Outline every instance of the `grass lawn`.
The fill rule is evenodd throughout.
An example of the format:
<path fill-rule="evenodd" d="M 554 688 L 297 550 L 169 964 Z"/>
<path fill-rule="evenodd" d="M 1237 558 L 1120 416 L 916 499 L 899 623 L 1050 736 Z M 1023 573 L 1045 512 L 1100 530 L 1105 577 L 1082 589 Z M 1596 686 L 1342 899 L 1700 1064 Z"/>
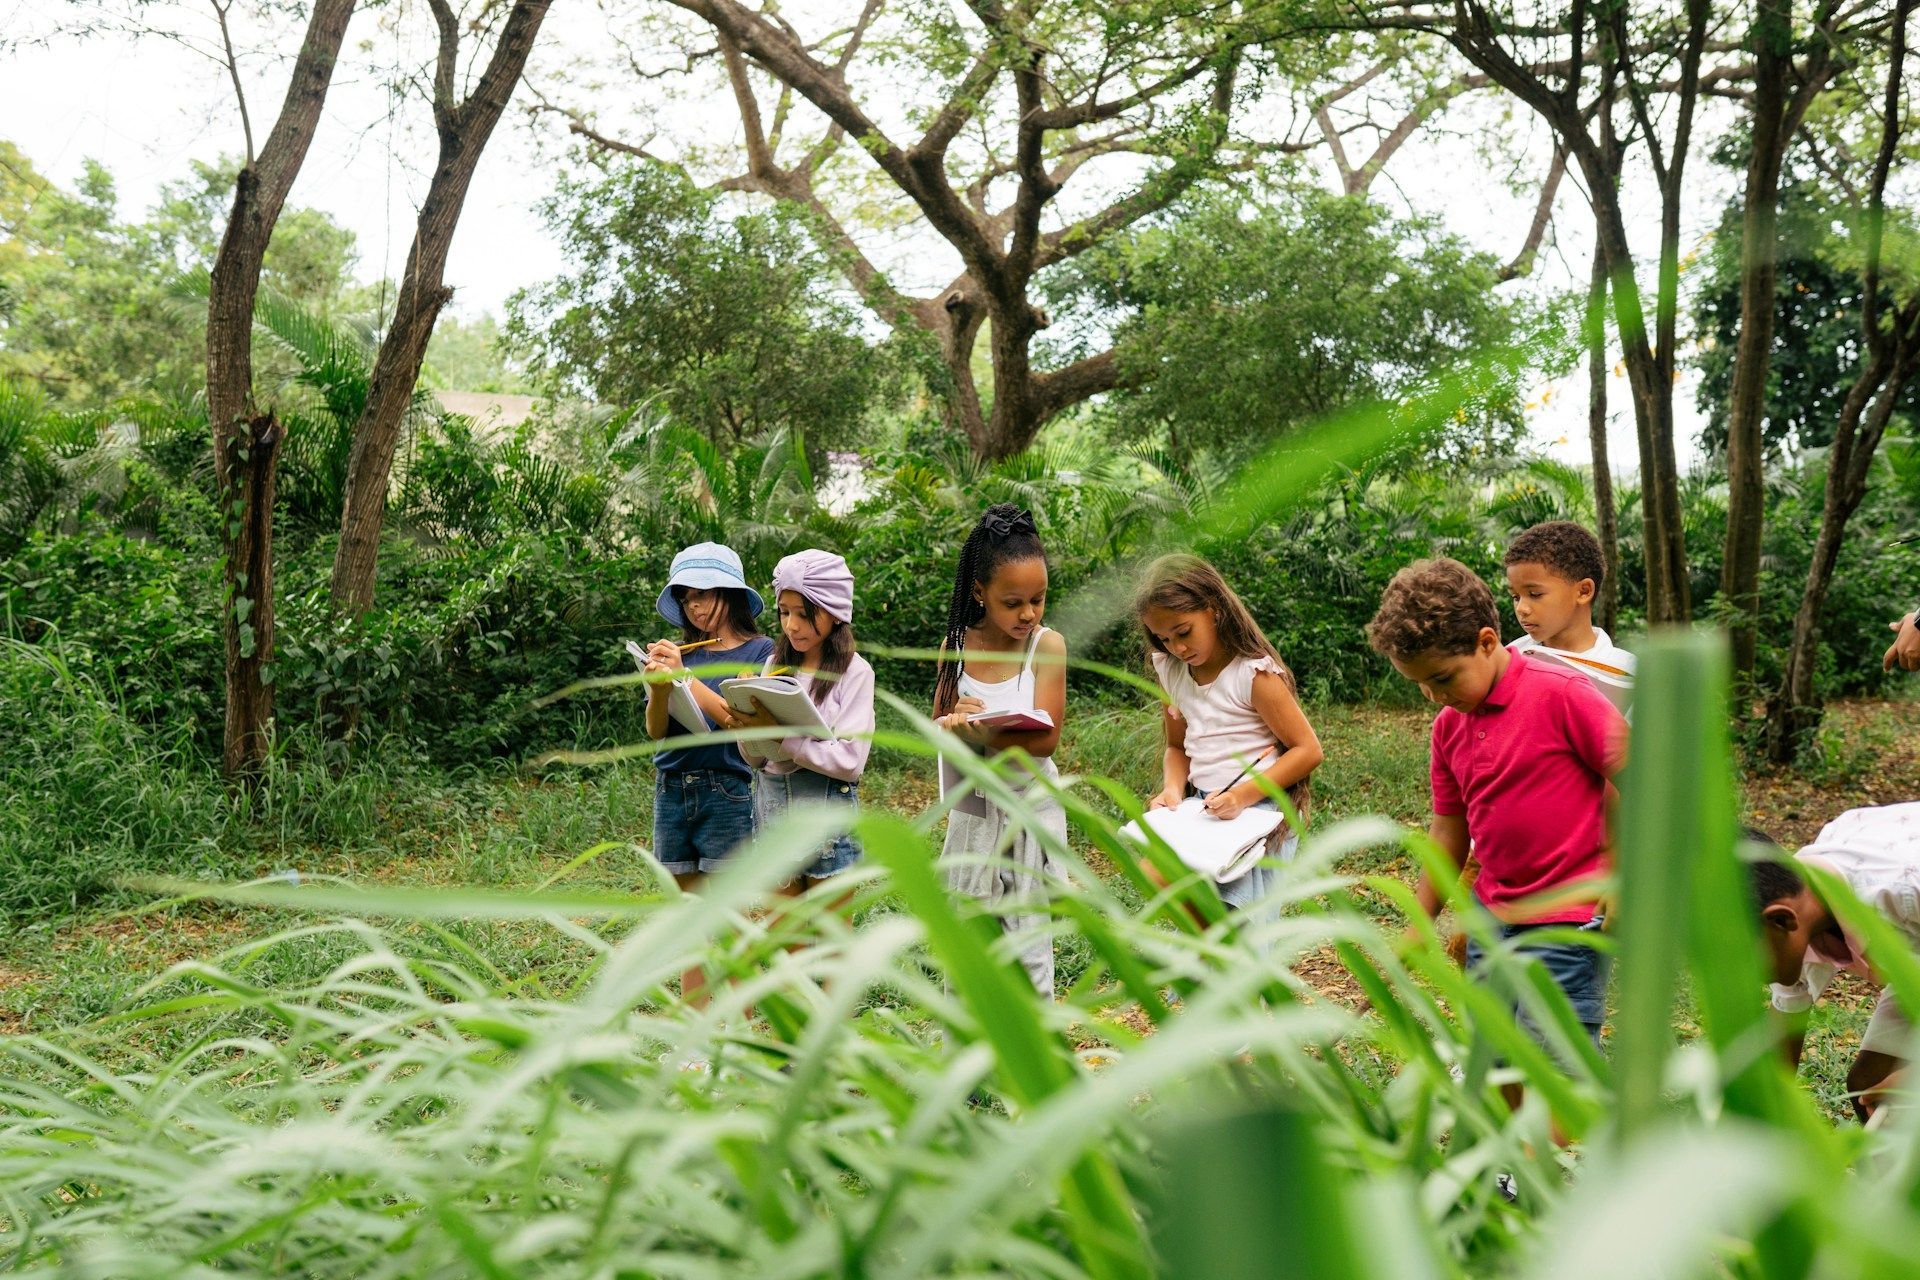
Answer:
<path fill-rule="evenodd" d="M 652 767 L 639 760 L 592 770 L 555 770 L 539 776 L 503 768 L 442 772 L 400 765 L 315 802 L 329 806 L 326 841 L 273 838 L 271 817 L 255 870 L 424 887 L 462 885 L 525 888 L 555 881 L 582 888 L 645 889 L 645 871 L 630 846 L 649 837 Z M 16 920 L 0 946 L 0 1031 L 29 1032 L 93 1021 L 114 1012 L 172 964 L 237 948 L 288 926 L 288 916 L 201 903 L 159 904 L 132 894 L 60 919 Z M 1832 707 L 1815 766 L 1789 774 L 1756 774 L 1745 781 L 1749 819 L 1793 847 L 1846 807 L 1920 798 L 1920 752 L 1912 732 L 1920 704 L 1863 700 Z M 1428 709 L 1340 705 L 1312 713 L 1328 755 L 1314 782 L 1313 816 L 1319 822 L 1371 812 L 1418 824 L 1425 816 Z M 1059 758 L 1064 770 L 1105 772 L 1144 793 L 1158 783 L 1157 721 L 1145 710 L 1116 708 L 1077 716 Z M 476 922 L 446 933 L 531 989 L 563 990 L 586 954 L 550 929 Z M 1845 1112 L 1839 1092 L 1871 995 L 1855 983 L 1822 1006 L 1811 1031 L 1805 1075 L 1834 1116 Z M 352 951 L 344 938 L 322 935 L 261 950 L 238 965 L 265 987 L 316 980 Z M 862 789 L 864 802 L 917 812 L 934 798 L 929 771 L 906 756 L 880 751 Z M 1405 858 L 1375 853 L 1348 871 L 1411 876 Z M 1078 975 L 1087 960 L 1073 939 L 1061 940 L 1062 986 Z M 1337 966 L 1308 960 L 1306 975 L 1340 998 Z"/>

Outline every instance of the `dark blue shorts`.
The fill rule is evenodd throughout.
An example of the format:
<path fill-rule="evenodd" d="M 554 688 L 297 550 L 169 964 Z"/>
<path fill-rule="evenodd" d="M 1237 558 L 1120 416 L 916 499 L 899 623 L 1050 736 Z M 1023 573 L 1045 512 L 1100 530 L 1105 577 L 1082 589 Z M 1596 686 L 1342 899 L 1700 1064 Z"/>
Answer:
<path fill-rule="evenodd" d="M 754 833 L 753 777 L 726 770 L 695 770 L 683 772 L 660 772 L 656 778 L 653 830 L 655 856 L 668 871 L 678 875 L 717 871 L 727 856 Z"/>
<path fill-rule="evenodd" d="M 1594 947 L 1572 942 L 1529 943 L 1526 936 L 1537 931 L 1576 928 L 1581 932 L 1598 934 L 1604 927 L 1604 918 L 1597 916 L 1586 924 L 1520 925 L 1496 924 L 1499 937 L 1508 941 L 1519 940 L 1516 949 L 1523 957 L 1539 961 L 1567 998 L 1574 1013 L 1597 1047 L 1606 1015 L 1606 996 L 1612 956 Z M 1484 954 L 1476 939 L 1469 939 L 1467 962 L 1469 974 L 1483 981 L 1486 977 L 1481 971 Z M 1516 1000 L 1513 1005 L 1521 1026 L 1538 1040 L 1541 1036 L 1525 1006 Z"/>
<path fill-rule="evenodd" d="M 787 774 L 761 773 L 757 781 L 755 800 L 757 822 L 762 825 L 770 822 L 792 804 L 829 803 L 858 807 L 858 785 L 802 768 Z M 824 879 L 848 870 L 860 860 L 862 850 L 851 836 L 843 835 L 833 839 L 798 875 L 809 880 Z"/>

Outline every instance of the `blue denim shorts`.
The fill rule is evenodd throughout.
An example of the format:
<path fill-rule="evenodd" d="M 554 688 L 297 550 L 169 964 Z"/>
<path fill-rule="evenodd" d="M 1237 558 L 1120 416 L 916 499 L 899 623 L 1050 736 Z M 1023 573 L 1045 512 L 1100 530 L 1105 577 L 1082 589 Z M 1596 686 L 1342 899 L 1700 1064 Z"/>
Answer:
<path fill-rule="evenodd" d="M 858 784 L 832 778 L 804 768 L 787 774 L 760 773 L 754 795 L 756 823 L 764 826 L 792 804 L 833 803 L 858 806 Z M 860 846 L 851 836 L 843 835 L 833 839 L 812 862 L 799 871 L 799 876 L 812 880 L 824 879 L 850 869 L 862 856 Z"/>
<path fill-rule="evenodd" d="M 695 770 L 680 772 L 661 771 L 656 776 L 653 828 L 655 856 L 668 871 L 678 875 L 717 871 L 729 854 L 754 833 L 754 782 L 751 776 L 723 770 Z"/>
<path fill-rule="evenodd" d="M 1580 943 L 1531 943 L 1525 940 L 1527 934 L 1546 929 L 1577 928 L 1580 932 L 1599 934 L 1604 928 L 1604 917 L 1596 916 L 1584 925 L 1496 924 L 1501 940 L 1521 939 L 1516 949 L 1523 957 L 1538 960 L 1569 1001 L 1573 1011 L 1597 1047 L 1606 1014 L 1606 996 L 1612 956 L 1599 949 Z M 1485 980 L 1481 971 L 1484 954 L 1476 939 L 1469 939 L 1467 957 L 1468 973 Z M 1514 1007 L 1522 1027 L 1539 1040 L 1540 1034 L 1525 1006 L 1516 1001 Z"/>

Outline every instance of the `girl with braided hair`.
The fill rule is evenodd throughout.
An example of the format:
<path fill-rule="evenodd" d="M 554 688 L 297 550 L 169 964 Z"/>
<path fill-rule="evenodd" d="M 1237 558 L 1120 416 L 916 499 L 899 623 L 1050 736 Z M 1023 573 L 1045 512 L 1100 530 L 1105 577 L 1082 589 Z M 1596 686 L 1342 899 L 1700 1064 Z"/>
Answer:
<path fill-rule="evenodd" d="M 1031 514 L 1011 504 L 999 504 L 984 513 L 962 546 L 934 688 L 933 713 L 938 723 L 986 755 L 1018 747 L 1030 771 L 1050 779 L 1058 776 L 1052 759 L 1066 712 L 1066 643 L 1043 624 L 1048 583 L 1047 560 Z M 1017 819 L 977 796 L 951 812 L 941 858 L 942 874 L 950 891 L 979 901 L 1015 942 L 1021 962 L 1038 991 L 1050 998 L 1053 993 L 1054 962 L 1045 901 L 1048 883 L 1059 872 L 1048 851 L 1051 841 L 1066 842 L 1066 820 L 1058 801 L 1040 787 L 1030 791 L 1037 817 Z M 983 711 L 1042 710 L 1052 719 L 1050 729 L 988 729 L 969 720 Z"/>

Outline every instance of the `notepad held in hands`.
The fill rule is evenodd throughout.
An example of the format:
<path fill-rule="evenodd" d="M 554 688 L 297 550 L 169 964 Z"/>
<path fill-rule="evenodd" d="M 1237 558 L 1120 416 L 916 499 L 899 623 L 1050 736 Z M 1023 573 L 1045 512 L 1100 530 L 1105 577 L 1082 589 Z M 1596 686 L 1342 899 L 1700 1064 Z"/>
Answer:
<path fill-rule="evenodd" d="M 1268 839 L 1285 818 L 1276 808 L 1256 807 L 1244 809 L 1232 819 L 1222 820 L 1209 813 L 1200 797 L 1189 797 L 1176 808 L 1148 810 L 1138 823 L 1128 823 L 1119 830 L 1122 836 L 1143 845 L 1148 841 L 1143 827 L 1161 836 L 1185 866 L 1222 884 L 1234 882 L 1254 870 L 1263 856 Z"/>
<path fill-rule="evenodd" d="M 1050 729 L 1054 726 L 1050 714 L 1043 708 L 1017 708 L 984 711 L 968 716 L 968 723 L 991 729 L 1017 731 Z"/>
<path fill-rule="evenodd" d="M 756 699 L 784 727 L 830 731 L 803 683 L 792 676 L 748 676 L 721 681 L 719 689 L 729 706 L 743 714 L 753 714 Z"/>
<path fill-rule="evenodd" d="M 700 709 L 685 681 L 677 680 L 669 685 L 668 704 L 670 718 L 691 733 L 707 733 L 712 731 L 712 725 Z M 647 660 L 646 650 L 634 641 L 626 640 L 625 646 L 640 670 L 644 672 Z"/>

